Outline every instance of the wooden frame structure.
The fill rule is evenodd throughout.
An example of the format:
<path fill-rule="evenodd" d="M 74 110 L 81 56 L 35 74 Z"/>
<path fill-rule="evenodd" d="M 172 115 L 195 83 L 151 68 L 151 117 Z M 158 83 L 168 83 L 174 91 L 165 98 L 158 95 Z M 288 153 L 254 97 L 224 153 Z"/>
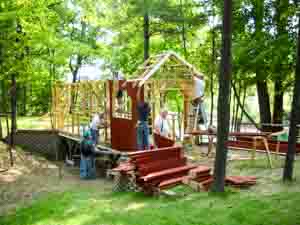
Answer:
<path fill-rule="evenodd" d="M 137 100 L 136 95 L 138 89 L 141 88 L 141 101 L 147 101 L 152 108 L 149 122 L 150 130 L 153 130 L 155 117 L 159 114 L 161 107 L 165 106 L 165 97 L 168 92 L 173 91 L 179 92 L 183 98 L 183 113 L 182 120 L 178 123 L 182 124 L 185 133 L 189 125 L 189 107 L 193 93 L 193 87 L 194 85 L 193 76 L 204 76 L 197 69 L 174 52 L 169 51 L 162 54 L 152 56 L 141 65 L 133 75 L 132 79 L 122 82 L 120 89 L 129 89 L 134 92 L 130 94 L 133 102 L 132 107 L 132 118 L 131 122 L 133 127 L 131 137 L 135 140 L 130 148 L 132 150 L 136 149 L 136 135 L 135 130 L 137 119 L 136 104 Z M 172 137 L 175 141 L 176 136 L 175 133 L 175 115 L 172 115 Z M 127 135 L 129 129 L 125 125 L 122 129 L 126 130 Z M 114 130 L 112 127 L 112 137 L 114 137 Z M 114 120 L 112 116 L 112 121 Z"/>
<path fill-rule="evenodd" d="M 130 80 L 85 81 L 72 84 L 66 84 L 58 83 L 53 87 L 52 114 L 53 128 L 62 133 L 75 136 L 80 135 L 80 128 L 88 125 L 92 115 L 97 112 L 105 113 L 107 120 L 108 128 L 105 128 L 104 142 L 111 144 L 111 148 L 122 151 L 135 151 L 137 148 L 136 139 L 137 109 L 137 93 L 140 88 L 141 92 L 140 101 L 146 101 L 151 105 L 152 111 L 150 122 L 150 128 L 153 128 L 155 117 L 159 112 L 164 103 L 164 98 L 169 91 L 178 91 L 183 97 L 184 106 L 182 123 L 185 131 L 188 126 L 189 105 L 192 97 L 193 84 L 193 76 L 204 76 L 197 69 L 174 52 L 166 52 L 162 54 L 152 56 L 139 67 Z M 116 111 L 116 91 L 121 90 L 126 94 L 126 113 L 120 113 Z M 173 123 L 172 127 L 173 137 L 175 140 L 175 117 L 172 118 Z"/>
<path fill-rule="evenodd" d="M 72 83 L 65 84 L 63 83 L 56 83 L 52 90 L 52 113 L 51 111 L 52 125 L 53 129 L 57 130 L 61 133 L 65 133 L 71 136 L 80 136 L 80 133 L 88 126 L 93 114 L 96 113 L 104 113 L 107 120 L 109 119 L 109 101 L 107 101 L 109 93 L 108 85 L 106 81 L 82 81 L 84 82 Z M 104 129 L 104 141 L 108 143 L 109 137 L 109 126 Z"/>
<path fill-rule="evenodd" d="M 149 59 L 145 61 L 143 65 L 141 65 L 135 73 L 136 78 L 135 78 L 126 82 L 133 82 L 134 86 L 143 87 L 145 99 L 151 104 L 152 108 L 152 119 L 159 113 L 160 106 L 161 108 L 164 104 L 164 98 L 166 94 L 170 91 L 176 91 L 180 92 L 183 97 L 184 101 L 183 119 L 184 129 L 185 133 L 189 124 L 188 115 L 189 111 L 189 107 L 193 93 L 194 85 L 193 78 L 195 75 L 199 77 L 203 77 L 204 75 L 198 71 L 195 67 L 179 56 L 179 55 L 172 51 L 170 51 L 165 53 L 150 57 Z"/>

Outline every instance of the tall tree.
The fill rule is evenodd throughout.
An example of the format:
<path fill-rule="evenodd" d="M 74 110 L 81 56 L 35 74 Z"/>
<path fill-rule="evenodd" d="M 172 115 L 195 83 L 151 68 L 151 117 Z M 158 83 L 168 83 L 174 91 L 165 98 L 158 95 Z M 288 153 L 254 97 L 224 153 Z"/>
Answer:
<path fill-rule="evenodd" d="M 144 61 L 148 59 L 150 54 L 150 23 L 149 14 L 147 9 L 145 9 L 144 16 Z"/>
<path fill-rule="evenodd" d="M 79 49 L 79 50 L 70 56 L 69 63 L 69 67 L 72 74 L 72 83 L 75 83 L 78 79 L 78 74 L 79 70 L 81 67 L 85 58 L 85 57 Z M 76 25 L 73 21 L 72 31 L 70 33 L 70 40 L 72 41 L 76 41 L 83 42 L 86 38 L 86 32 L 87 26 L 85 21 L 81 21 L 80 24 L 79 36 L 79 40 L 75 40 L 78 38 L 76 38 L 77 24 Z"/>
<path fill-rule="evenodd" d="M 17 90 L 16 74 L 12 74 L 11 81 L 12 82 L 11 87 L 10 96 L 11 94 L 11 127 L 10 136 L 10 140 L 9 144 L 10 144 L 9 150 L 10 158 L 10 163 L 12 167 L 14 164 L 12 149 L 15 147 L 15 141 L 14 139 L 16 134 L 17 124 Z"/>
<path fill-rule="evenodd" d="M 212 46 L 211 65 L 210 84 L 211 105 L 210 112 L 210 126 L 212 126 L 213 122 L 214 101 L 214 78 L 215 70 L 216 52 L 216 38 L 215 17 L 215 7 L 214 0 L 212 0 L 211 6 L 212 8 Z"/>
<path fill-rule="evenodd" d="M 297 58 L 295 76 L 294 93 L 292 106 L 292 110 L 290 116 L 290 127 L 289 131 L 288 150 L 286 157 L 285 165 L 283 175 L 283 180 L 286 181 L 292 181 L 293 177 L 294 162 L 297 139 L 297 125 L 300 121 L 300 16 L 299 14 L 298 23 L 298 43 Z"/>
<path fill-rule="evenodd" d="M 181 34 L 182 32 L 182 44 L 184 55 L 184 56 L 187 60 L 188 55 L 187 50 L 187 43 L 186 32 L 185 15 L 185 0 L 180 0 L 180 5 L 182 21 Z"/>
<path fill-rule="evenodd" d="M 222 33 L 222 48 L 219 81 L 218 111 L 217 120 L 218 118 L 217 138 L 216 157 L 214 165 L 214 178 L 213 191 L 218 192 L 224 192 L 225 182 L 226 169 L 227 153 L 227 143 L 229 131 L 230 109 L 230 93 L 231 71 L 231 65 L 232 57 L 231 53 L 232 37 L 232 0 L 224 0 L 223 24 Z"/>
<path fill-rule="evenodd" d="M 253 17 L 255 25 L 254 39 L 256 43 L 255 54 L 256 59 L 257 57 L 256 74 L 256 84 L 259 104 L 260 120 L 262 124 L 267 124 L 271 123 L 271 117 L 270 98 L 268 88 L 267 79 L 267 75 L 265 71 L 263 71 L 264 65 L 264 61 L 259 56 L 261 49 L 262 45 L 260 44 L 264 39 L 263 27 L 264 19 L 264 8 L 265 10 L 264 4 L 265 4 L 264 0 L 252 0 L 253 4 Z"/>
<path fill-rule="evenodd" d="M 287 44 L 288 34 L 287 30 L 288 22 L 288 16 L 289 0 L 276 0 L 274 4 L 275 11 L 274 22 L 276 26 L 276 40 L 275 45 L 279 46 L 283 43 L 286 43 L 284 48 L 279 47 L 278 51 L 274 61 L 275 62 L 274 69 L 275 69 L 274 73 L 274 92 L 273 117 L 272 122 L 278 124 L 282 124 L 283 114 L 284 108 L 283 110 L 284 87 L 283 83 L 286 78 L 286 74 L 288 73 L 287 69 L 285 65 L 289 54 L 289 48 L 286 48 Z"/>

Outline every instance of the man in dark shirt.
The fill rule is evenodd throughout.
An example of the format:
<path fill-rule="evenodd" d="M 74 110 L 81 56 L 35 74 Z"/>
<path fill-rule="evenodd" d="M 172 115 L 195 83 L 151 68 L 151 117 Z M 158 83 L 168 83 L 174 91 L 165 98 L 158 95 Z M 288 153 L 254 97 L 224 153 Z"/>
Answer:
<path fill-rule="evenodd" d="M 149 135 L 148 118 L 151 111 L 151 109 L 148 103 L 146 102 L 140 101 L 140 90 L 139 88 L 137 95 L 137 101 L 138 99 L 137 108 L 138 115 L 137 132 L 137 145 L 139 150 L 151 149 L 150 148 L 149 139 Z"/>
<path fill-rule="evenodd" d="M 80 162 L 80 178 L 83 179 L 95 179 L 96 177 L 95 159 L 94 156 L 95 152 L 95 148 L 91 139 L 91 135 L 90 131 L 85 131 L 83 135 L 83 139 L 80 144 L 81 159 Z"/>

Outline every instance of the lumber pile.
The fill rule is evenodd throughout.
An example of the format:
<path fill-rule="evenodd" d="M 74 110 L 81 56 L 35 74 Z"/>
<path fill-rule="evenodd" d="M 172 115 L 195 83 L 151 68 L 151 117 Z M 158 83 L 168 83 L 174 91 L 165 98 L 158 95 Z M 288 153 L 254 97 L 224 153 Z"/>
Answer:
<path fill-rule="evenodd" d="M 188 176 L 190 180 L 195 180 L 193 181 L 201 182 L 206 180 L 210 178 L 211 177 L 210 173 L 211 169 L 209 167 L 203 166 L 198 166 L 198 167 L 190 171 Z"/>
<path fill-rule="evenodd" d="M 160 149 L 143 151 L 128 153 L 129 158 L 128 162 L 122 163 L 116 168 L 112 171 L 119 172 L 125 174 L 130 175 L 134 174 L 137 186 L 141 188 L 144 192 L 152 194 L 163 189 L 166 189 L 181 184 L 188 174 L 190 170 L 198 167 L 194 165 L 188 165 L 186 159 L 183 154 L 183 150 L 181 146 L 174 147 L 162 148 Z"/>
<path fill-rule="evenodd" d="M 198 191 L 203 190 L 208 191 L 213 183 L 213 177 L 211 173 L 211 168 L 204 166 L 200 166 L 187 164 L 187 160 L 183 154 L 183 150 L 181 146 L 173 146 L 175 147 L 162 148 L 158 149 L 128 153 L 128 161 L 120 163 L 120 165 L 112 170 L 119 175 L 124 176 L 122 180 L 134 181 L 134 186 L 148 194 L 153 194 L 158 192 L 161 190 L 173 187 L 177 185 L 184 184 L 191 186 L 194 190 Z M 247 176 L 228 176 L 226 179 L 226 185 L 239 188 L 244 188 L 256 184 L 256 177 Z"/>
<path fill-rule="evenodd" d="M 257 178 L 253 176 L 227 176 L 226 179 L 226 184 L 233 187 L 242 188 L 246 188 L 256 184 Z"/>
<path fill-rule="evenodd" d="M 204 166 L 198 166 L 198 167 L 190 171 L 188 175 L 184 181 L 185 184 L 189 186 L 196 191 L 207 190 L 208 190 L 208 186 L 205 184 L 208 182 L 212 179 L 211 170 L 211 168 Z"/>
<path fill-rule="evenodd" d="M 196 191 L 202 191 L 200 190 L 208 191 L 211 187 L 213 183 L 214 180 L 212 175 L 203 175 L 202 177 L 198 175 L 196 179 L 192 177 L 192 172 L 190 172 L 190 174 L 186 177 L 188 178 L 184 183 L 188 185 Z M 228 176 L 225 178 L 225 182 L 226 186 L 229 186 L 237 188 L 247 188 L 251 186 L 256 184 L 257 179 L 253 176 Z"/>

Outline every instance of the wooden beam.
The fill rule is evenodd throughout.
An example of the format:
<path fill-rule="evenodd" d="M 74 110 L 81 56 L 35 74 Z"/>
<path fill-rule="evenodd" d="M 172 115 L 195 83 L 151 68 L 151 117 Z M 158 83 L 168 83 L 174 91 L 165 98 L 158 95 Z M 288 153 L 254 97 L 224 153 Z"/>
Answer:
<path fill-rule="evenodd" d="M 170 55 L 170 53 L 168 53 L 152 68 L 154 69 L 151 69 L 149 73 L 145 74 L 145 75 L 141 81 L 140 81 L 138 85 L 139 87 L 143 86 L 143 85 L 154 73 L 158 71 L 163 64 L 169 59 Z"/>

